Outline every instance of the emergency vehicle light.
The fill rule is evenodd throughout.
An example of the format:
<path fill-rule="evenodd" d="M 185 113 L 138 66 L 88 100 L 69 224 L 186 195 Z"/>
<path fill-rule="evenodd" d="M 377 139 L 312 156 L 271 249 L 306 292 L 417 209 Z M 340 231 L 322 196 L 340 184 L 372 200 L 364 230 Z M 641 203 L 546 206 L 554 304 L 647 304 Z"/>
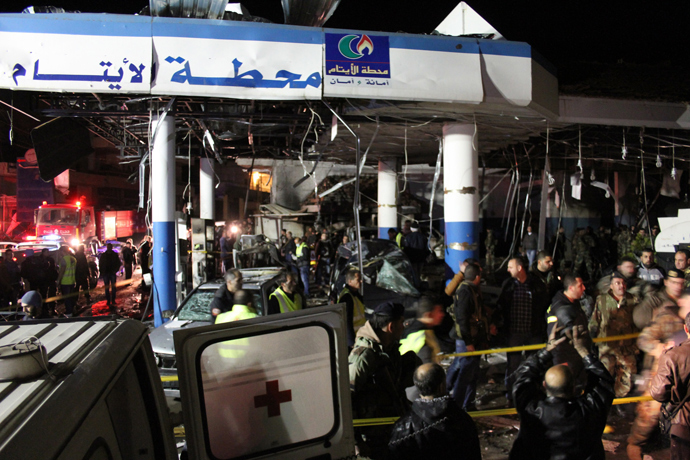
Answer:
<path fill-rule="evenodd" d="M 79 201 L 77 201 L 76 204 L 77 207 L 80 207 L 81 206 L 81 202 Z"/>

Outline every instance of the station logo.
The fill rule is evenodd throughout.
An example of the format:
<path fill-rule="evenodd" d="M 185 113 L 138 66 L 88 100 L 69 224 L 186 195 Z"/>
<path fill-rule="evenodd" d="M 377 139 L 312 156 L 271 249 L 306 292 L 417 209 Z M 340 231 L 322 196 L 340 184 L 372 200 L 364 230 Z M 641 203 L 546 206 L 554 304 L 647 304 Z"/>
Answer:
<path fill-rule="evenodd" d="M 374 50 L 374 45 L 370 38 L 364 34 L 360 36 L 356 35 L 347 35 L 340 39 L 338 46 L 340 54 L 346 58 L 351 59 L 359 59 L 363 57 L 365 50 L 367 55 L 371 55 Z M 353 48 L 353 43 L 357 43 Z"/>
<path fill-rule="evenodd" d="M 355 84 L 360 81 L 364 84 L 368 81 L 374 82 L 374 79 L 391 79 L 389 44 L 389 36 L 358 34 L 344 34 L 326 33 L 325 60 L 326 67 L 325 72 L 327 76 L 336 77 L 342 77 L 340 83 L 350 81 Z M 348 78 L 364 79 L 366 80 L 348 80 Z"/>

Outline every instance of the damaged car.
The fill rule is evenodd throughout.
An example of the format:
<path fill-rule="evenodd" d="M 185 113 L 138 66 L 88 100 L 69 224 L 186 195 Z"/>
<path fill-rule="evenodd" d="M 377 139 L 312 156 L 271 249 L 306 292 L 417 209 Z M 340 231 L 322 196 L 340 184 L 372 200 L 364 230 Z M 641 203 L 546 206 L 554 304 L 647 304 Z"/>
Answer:
<path fill-rule="evenodd" d="M 362 240 L 362 254 L 364 302 L 366 310 L 372 310 L 378 305 L 384 302 L 389 301 L 402 304 L 406 310 L 406 316 L 414 316 L 414 305 L 421 294 L 414 282 L 415 278 L 412 266 L 408 257 L 393 241 L 381 239 Z M 345 277 L 348 271 L 358 269 L 359 263 L 357 241 L 338 246 L 334 266 L 331 275 L 329 299 L 336 303 L 338 294 L 345 284 Z"/>

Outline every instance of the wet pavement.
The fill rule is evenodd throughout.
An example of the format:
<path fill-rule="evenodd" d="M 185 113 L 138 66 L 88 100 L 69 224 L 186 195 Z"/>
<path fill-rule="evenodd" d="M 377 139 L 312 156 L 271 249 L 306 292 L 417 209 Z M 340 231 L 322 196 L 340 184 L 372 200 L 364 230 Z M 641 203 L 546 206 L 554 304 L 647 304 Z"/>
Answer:
<path fill-rule="evenodd" d="M 141 320 L 145 310 L 147 319 L 152 319 L 153 316 L 152 305 L 148 304 L 148 310 L 146 308 L 150 298 L 150 288 L 142 286 L 141 270 L 138 267 L 134 272 L 131 280 L 125 280 L 124 277 L 118 276 L 117 281 L 116 298 L 116 314 L 121 317 Z M 92 316 L 109 316 L 114 314 L 115 312 L 108 307 L 105 297 L 105 292 L 102 280 L 98 279 L 98 284 L 95 289 L 91 291 L 91 302 L 87 301 L 82 294 L 75 308 L 75 316 L 85 317 Z M 60 311 L 60 305 L 57 310 Z"/>

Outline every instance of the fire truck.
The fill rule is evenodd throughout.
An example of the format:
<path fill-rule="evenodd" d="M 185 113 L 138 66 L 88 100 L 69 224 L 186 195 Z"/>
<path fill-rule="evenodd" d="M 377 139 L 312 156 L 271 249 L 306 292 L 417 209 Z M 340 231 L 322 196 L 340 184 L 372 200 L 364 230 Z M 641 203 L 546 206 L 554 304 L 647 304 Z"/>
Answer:
<path fill-rule="evenodd" d="M 41 238 L 48 236 L 60 237 L 66 242 L 73 246 L 88 243 L 92 238 L 97 238 L 102 241 L 111 240 L 132 236 L 136 232 L 146 232 L 145 224 L 138 212 L 130 210 L 124 211 L 113 211 L 107 210 L 95 211 L 93 206 L 84 206 L 80 201 L 73 204 L 49 204 L 45 203 L 35 211 L 36 237 Z"/>

